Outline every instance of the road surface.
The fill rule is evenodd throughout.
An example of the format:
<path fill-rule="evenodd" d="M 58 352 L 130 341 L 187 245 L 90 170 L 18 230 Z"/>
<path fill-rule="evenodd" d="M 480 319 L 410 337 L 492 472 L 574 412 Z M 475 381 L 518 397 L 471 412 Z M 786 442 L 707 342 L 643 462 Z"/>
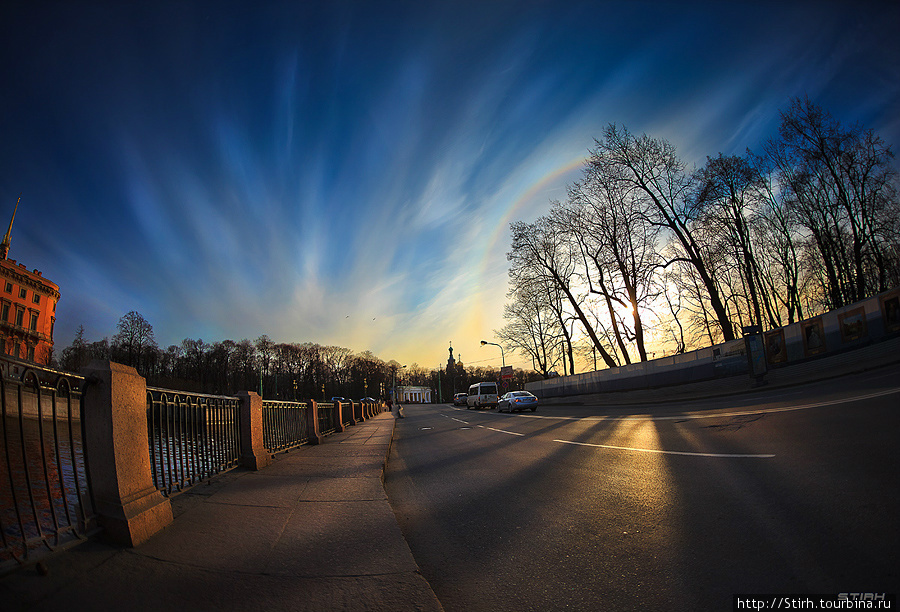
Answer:
<path fill-rule="evenodd" d="M 487 610 L 731 610 L 733 593 L 778 593 L 898 592 L 898 518 L 900 514 L 900 368 L 892 367 L 826 382 L 703 401 L 634 406 L 540 406 L 537 412 L 511 415 L 440 405 L 404 406 L 405 418 L 398 421 L 385 481 L 388 497 L 417 562 L 447 612 Z"/>

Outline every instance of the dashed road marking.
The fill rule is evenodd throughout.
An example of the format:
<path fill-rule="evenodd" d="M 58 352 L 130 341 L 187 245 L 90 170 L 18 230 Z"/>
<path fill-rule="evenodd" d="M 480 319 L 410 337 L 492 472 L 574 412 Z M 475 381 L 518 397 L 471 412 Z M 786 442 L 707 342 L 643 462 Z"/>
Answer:
<path fill-rule="evenodd" d="M 491 427 L 487 427 L 482 425 L 478 425 L 478 427 L 486 429 L 497 432 L 502 433 L 518 436 L 525 436 L 525 434 L 498 429 L 493 428 Z"/>

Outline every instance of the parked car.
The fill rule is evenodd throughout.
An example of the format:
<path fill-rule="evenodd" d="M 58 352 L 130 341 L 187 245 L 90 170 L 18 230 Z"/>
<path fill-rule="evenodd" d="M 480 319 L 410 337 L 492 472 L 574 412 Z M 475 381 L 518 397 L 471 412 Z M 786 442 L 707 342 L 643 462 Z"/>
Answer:
<path fill-rule="evenodd" d="M 480 382 L 470 386 L 467 396 L 467 408 L 495 407 L 498 402 L 498 386 L 496 382 Z"/>
<path fill-rule="evenodd" d="M 331 398 L 331 403 L 341 402 L 342 403 L 350 403 L 348 402 L 350 401 L 343 397 L 337 396 Z"/>
<path fill-rule="evenodd" d="M 467 402 L 467 393 L 458 393 L 454 395 L 453 402 L 453 406 L 465 405 Z"/>
<path fill-rule="evenodd" d="M 538 398 L 532 394 L 526 391 L 511 391 L 502 396 L 499 400 L 497 406 L 498 413 L 505 410 L 508 412 L 518 411 L 526 409 L 530 409 L 533 413 L 537 410 Z"/>

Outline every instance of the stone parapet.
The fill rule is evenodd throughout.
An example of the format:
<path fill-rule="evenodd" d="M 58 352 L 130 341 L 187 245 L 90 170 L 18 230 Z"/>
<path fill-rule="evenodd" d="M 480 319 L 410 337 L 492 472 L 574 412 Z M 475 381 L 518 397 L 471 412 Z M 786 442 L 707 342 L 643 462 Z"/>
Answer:
<path fill-rule="evenodd" d="M 84 393 L 85 420 L 91 425 L 86 430 L 84 443 L 88 451 L 88 463 L 96 511 L 107 538 L 116 543 L 128 546 L 137 546 L 171 523 L 174 518 L 169 500 L 160 493 L 153 484 L 147 429 L 147 399 L 146 382 L 134 368 L 108 361 L 94 360 L 82 372 L 87 384 Z"/>
<path fill-rule="evenodd" d="M 241 401 L 241 419 L 240 424 L 241 446 L 241 465 L 253 470 L 259 470 L 271 464 L 272 458 L 263 445 L 262 397 L 254 392 L 242 391 L 236 395 Z"/>

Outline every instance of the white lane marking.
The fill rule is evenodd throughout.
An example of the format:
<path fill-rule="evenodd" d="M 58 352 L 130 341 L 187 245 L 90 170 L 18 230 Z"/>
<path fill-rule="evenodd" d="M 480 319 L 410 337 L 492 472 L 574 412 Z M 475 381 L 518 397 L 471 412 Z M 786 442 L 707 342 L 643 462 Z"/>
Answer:
<path fill-rule="evenodd" d="M 705 453 L 661 450 L 653 449 L 644 449 L 638 448 L 586 443 L 563 440 L 555 440 L 553 442 L 590 447 L 639 452 L 676 455 L 704 457 L 733 458 L 774 458 L 775 454 L 733 454 Z"/>
<path fill-rule="evenodd" d="M 469 424 L 469 422 L 454 418 L 455 417 L 448 417 L 455 421 L 465 424 Z"/>
<path fill-rule="evenodd" d="M 490 427 L 488 427 L 481 425 L 476 426 L 482 428 L 497 432 L 504 433 L 517 436 L 523 436 L 526 434 L 497 429 Z"/>

